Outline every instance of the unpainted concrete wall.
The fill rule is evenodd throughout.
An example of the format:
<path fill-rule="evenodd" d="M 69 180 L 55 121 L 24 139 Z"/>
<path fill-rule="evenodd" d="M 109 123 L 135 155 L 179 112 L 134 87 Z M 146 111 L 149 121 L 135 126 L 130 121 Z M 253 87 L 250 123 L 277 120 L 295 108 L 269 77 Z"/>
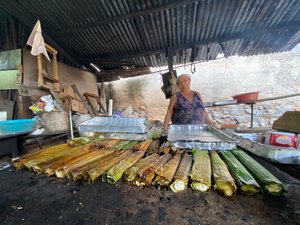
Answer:
<path fill-rule="evenodd" d="M 93 74 L 58 62 L 58 69 L 60 84 L 61 88 L 65 88 L 70 86 L 75 83 L 81 94 L 82 93 L 87 92 L 92 93 L 98 95 L 96 76 Z M 23 57 L 23 67 L 24 71 L 23 76 L 23 86 L 28 87 L 30 95 L 33 101 L 44 95 L 49 93 L 48 91 L 38 88 L 37 82 L 38 78 L 37 71 L 37 58 L 31 55 L 29 50 L 25 50 Z M 52 73 L 52 65 L 45 58 L 44 60 L 45 61 L 48 74 L 51 75 Z"/>
<path fill-rule="evenodd" d="M 221 59 L 196 65 L 196 72 L 192 75 L 190 65 L 177 69 L 177 74 L 187 73 L 191 74 L 192 80 L 191 86 L 193 90 L 199 91 L 206 102 L 225 100 L 230 100 L 232 95 L 248 92 L 256 91 L 260 91 L 259 97 L 260 99 L 292 94 L 296 93 L 300 93 L 300 45 L 290 52 L 267 55 L 247 57 L 233 57 L 226 59 Z M 142 116 L 146 116 L 150 119 L 163 120 L 169 101 L 165 99 L 164 95 L 160 88 L 163 85 L 160 73 L 155 73 L 136 78 L 125 79 L 109 83 L 112 91 L 107 96 L 110 94 L 114 100 L 114 110 L 121 111 L 126 111 L 125 115 Z M 300 107 L 300 96 L 278 100 L 258 103 L 254 104 L 254 126 L 271 126 L 274 120 L 281 116 L 286 111 L 294 110 Z M 250 105 L 239 105 L 207 108 L 212 119 L 218 123 L 234 123 L 243 126 L 250 126 Z"/>

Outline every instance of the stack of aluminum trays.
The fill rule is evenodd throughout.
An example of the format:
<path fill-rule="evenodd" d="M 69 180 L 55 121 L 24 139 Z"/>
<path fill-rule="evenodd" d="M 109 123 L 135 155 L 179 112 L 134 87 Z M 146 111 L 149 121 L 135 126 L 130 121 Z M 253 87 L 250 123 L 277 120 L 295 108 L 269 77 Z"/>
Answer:
<path fill-rule="evenodd" d="M 123 139 L 130 140 L 142 140 L 146 139 L 149 129 L 148 121 L 144 118 L 128 118 L 106 117 L 96 117 L 79 124 L 78 128 L 80 132 L 98 132 L 102 133 L 107 138 Z"/>
<path fill-rule="evenodd" d="M 232 138 L 228 135 L 217 129 L 211 126 L 204 124 L 198 125 L 170 125 L 168 131 L 168 140 L 172 146 L 179 148 L 190 149 L 197 148 L 195 149 L 212 150 L 230 150 L 236 148 L 237 141 Z"/>

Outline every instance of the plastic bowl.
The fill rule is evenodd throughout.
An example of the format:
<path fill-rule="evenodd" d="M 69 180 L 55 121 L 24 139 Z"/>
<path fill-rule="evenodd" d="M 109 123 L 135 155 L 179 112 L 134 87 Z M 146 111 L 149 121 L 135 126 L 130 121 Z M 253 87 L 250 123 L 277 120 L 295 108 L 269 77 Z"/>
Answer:
<path fill-rule="evenodd" d="M 20 133 L 24 133 L 32 131 L 34 129 L 34 125 L 37 123 L 37 119 L 33 118 L 34 119 L 22 119 L 14 120 L 0 121 L 0 136 L 5 135 L 16 135 Z"/>
<path fill-rule="evenodd" d="M 237 101 L 237 103 L 253 103 L 257 101 L 259 92 L 250 92 L 248 93 L 244 93 L 232 96 L 233 99 Z"/>

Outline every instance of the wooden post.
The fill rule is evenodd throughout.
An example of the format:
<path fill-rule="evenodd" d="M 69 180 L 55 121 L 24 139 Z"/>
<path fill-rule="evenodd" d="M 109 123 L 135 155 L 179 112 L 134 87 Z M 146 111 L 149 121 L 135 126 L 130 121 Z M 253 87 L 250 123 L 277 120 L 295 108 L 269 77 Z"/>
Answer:
<path fill-rule="evenodd" d="M 57 54 L 58 54 L 57 50 L 50 46 L 49 44 L 45 43 L 46 49 L 50 52 L 52 53 L 53 57 L 53 77 L 54 79 L 59 81 L 58 71 Z M 60 90 L 60 84 L 59 82 L 55 82 L 53 85 L 53 87 L 54 91 L 55 91 L 59 92 Z"/>
<path fill-rule="evenodd" d="M 43 58 L 42 54 L 38 54 L 37 56 L 38 72 L 38 87 L 43 87 L 44 85 L 44 81 L 42 73 L 43 64 L 42 61 L 42 56 Z"/>

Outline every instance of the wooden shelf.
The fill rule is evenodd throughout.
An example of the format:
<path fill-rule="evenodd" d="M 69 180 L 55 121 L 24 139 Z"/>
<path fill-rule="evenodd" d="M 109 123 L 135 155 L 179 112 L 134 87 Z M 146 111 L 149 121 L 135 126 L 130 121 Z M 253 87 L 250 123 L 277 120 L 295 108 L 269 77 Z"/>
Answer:
<path fill-rule="evenodd" d="M 60 85 L 58 73 L 57 58 L 57 56 L 58 52 L 53 48 L 47 44 L 45 43 L 46 50 L 51 53 L 52 53 L 52 60 L 53 72 L 52 76 L 48 76 L 50 75 L 44 73 L 43 68 L 43 58 L 42 54 L 37 55 L 38 73 L 38 87 L 43 88 L 50 90 L 55 90 L 53 91 L 59 92 L 60 90 Z"/>

